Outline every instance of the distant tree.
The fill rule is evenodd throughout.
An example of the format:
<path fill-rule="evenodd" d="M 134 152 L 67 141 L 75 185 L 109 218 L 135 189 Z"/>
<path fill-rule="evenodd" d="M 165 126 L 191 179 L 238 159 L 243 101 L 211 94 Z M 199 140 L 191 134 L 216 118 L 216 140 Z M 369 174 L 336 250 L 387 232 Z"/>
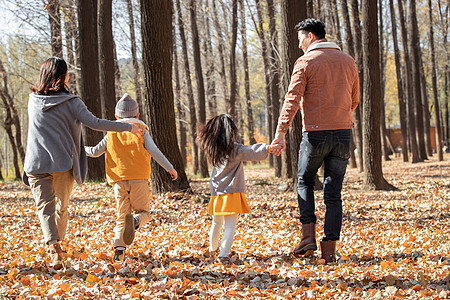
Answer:
<path fill-rule="evenodd" d="M 52 56 L 63 58 L 62 44 L 61 23 L 60 4 L 59 0 L 51 0 L 45 6 L 48 12 L 49 16 L 50 27 L 51 35 L 51 40 Z"/>
<path fill-rule="evenodd" d="M 381 99 L 380 79 L 379 47 L 377 13 L 376 1 L 368 0 L 362 0 L 362 18 L 363 22 L 362 29 L 362 38 L 363 66 L 366 71 L 365 73 L 363 107 L 363 138 L 364 184 L 365 188 L 371 190 L 376 189 L 391 190 L 395 188 L 385 180 L 382 172 L 380 132 L 380 97 Z"/>
<path fill-rule="evenodd" d="M 225 55 L 226 47 L 221 23 L 218 16 L 218 10 L 216 6 L 216 0 L 212 0 L 213 11 L 214 15 L 214 26 L 216 31 L 217 37 L 217 49 L 219 53 L 218 58 L 220 63 L 219 74 L 221 78 L 222 87 L 223 93 L 223 97 L 225 102 L 229 101 L 228 85 L 228 81 L 226 73 Z"/>
<path fill-rule="evenodd" d="M 168 173 L 158 164 L 152 160 L 151 176 L 152 192 L 159 193 L 175 190 L 188 190 L 190 187 L 185 173 L 182 159 L 177 142 L 172 81 L 172 1 L 168 0 L 149 0 L 147 1 L 142 1 L 140 6 L 141 10 L 143 54 L 144 78 L 145 85 L 144 95 L 147 100 L 144 111 L 149 117 L 151 134 L 156 144 L 168 159 L 174 166 L 178 173 L 178 180 L 172 181 Z"/>
<path fill-rule="evenodd" d="M 191 29 L 192 38 L 193 54 L 195 73 L 197 91 L 197 95 L 198 119 L 201 124 L 206 124 L 206 103 L 204 82 L 203 75 L 201 60 L 200 47 L 199 36 L 197 24 L 196 9 L 195 0 L 190 0 L 189 6 Z M 200 173 L 203 178 L 208 177 L 208 166 L 206 156 L 204 151 L 199 151 L 199 160 Z"/>
<path fill-rule="evenodd" d="M 237 34 L 238 21 L 237 10 L 237 0 L 232 0 L 232 26 L 231 30 L 232 36 L 230 48 L 230 98 L 227 105 L 227 110 L 229 114 L 233 117 L 233 119 L 237 120 L 236 110 L 237 92 L 237 81 L 236 60 L 236 56 Z"/>

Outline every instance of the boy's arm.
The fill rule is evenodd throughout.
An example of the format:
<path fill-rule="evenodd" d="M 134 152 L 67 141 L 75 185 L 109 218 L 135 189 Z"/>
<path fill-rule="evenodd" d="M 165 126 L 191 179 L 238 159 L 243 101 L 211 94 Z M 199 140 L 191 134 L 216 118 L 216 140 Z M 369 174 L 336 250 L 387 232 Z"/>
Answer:
<path fill-rule="evenodd" d="M 257 161 L 266 159 L 268 155 L 269 151 L 269 147 L 267 144 L 263 143 L 257 143 L 259 144 L 247 145 L 235 144 L 237 148 L 236 157 L 238 159 L 244 161 Z"/>
<path fill-rule="evenodd" d="M 149 153 L 152 157 L 154 159 L 168 172 L 175 168 L 173 166 L 164 155 L 158 148 L 151 137 L 147 130 L 145 130 L 144 137 L 144 146 Z"/>
<path fill-rule="evenodd" d="M 107 146 L 108 135 L 105 135 L 105 136 L 97 145 L 93 147 L 85 146 L 85 151 L 88 157 L 98 157 L 102 155 L 106 150 Z"/>

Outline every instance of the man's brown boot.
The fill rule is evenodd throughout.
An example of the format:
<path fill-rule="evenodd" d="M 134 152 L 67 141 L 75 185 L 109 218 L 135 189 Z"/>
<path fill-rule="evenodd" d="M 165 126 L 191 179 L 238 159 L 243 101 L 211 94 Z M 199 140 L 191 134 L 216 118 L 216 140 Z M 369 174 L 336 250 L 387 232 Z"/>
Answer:
<path fill-rule="evenodd" d="M 320 257 L 326 261 L 326 263 L 331 263 L 336 262 L 335 255 L 336 245 L 336 241 L 321 241 L 320 243 L 322 255 L 322 257 Z"/>
<path fill-rule="evenodd" d="M 309 250 L 315 250 L 317 249 L 316 240 L 315 223 L 310 223 L 308 224 L 303 224 L 302 227 L 302 236 L 300 244 L 294 249 L 293 254 L 296 255 L 302 255 L 306 254 Z"/>
<path fill-rule="evenodd" d="M 48 251 L 51 261 L 51 267 L 56 270 L 63 268 L 63 262 L 62 251 L 60 246 L 59 243 L 54 243 L 56 244 L 48 245 Z"/>

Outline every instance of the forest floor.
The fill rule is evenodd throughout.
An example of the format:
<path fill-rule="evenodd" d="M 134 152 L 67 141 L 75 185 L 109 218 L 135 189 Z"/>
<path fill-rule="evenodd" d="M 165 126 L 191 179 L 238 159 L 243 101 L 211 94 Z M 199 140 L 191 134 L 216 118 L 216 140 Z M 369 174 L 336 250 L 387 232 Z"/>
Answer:
<path fill-rule="evenodd" d="M 67 251 L 65 269 L 56 271 L 46 266 L 49 261 L 42 243 L 42 236 L 30 190 L 21 183 L 0 183 L 0 299 L 225 299 L 450 299 L 450 155 L 446 154 L 444 162 L 438 162 L 435 157 L 423 163 L 403 163 L 399 157 L 383 164 L 384 177 L 400 191 L 362 191 L 362 175 L 355 169 L 348 169 L 342 194 L 344 218 L 341 239 L 337 245 L 337 264 L 324 265 L 317 250 L 312 257 L 294 257 L 290 253 L 301 239 L 296 196 L 293 192 L 284 192 L 279 189 L 284 180 L 274 178 L 273 169 L 249 167 L 246 171 L 248 194 L 252 213 L 241 216 L 232 249 L 232 266 L 226 265 L 204 256 L 208 243 L 208 233 L 212 217 L 206 214 L 208 195 L 208 181 L 197 179 L 190 182 L 195 194 L 169 193 L 152 198 L 152 220 L 138 231 L 134 242 L 126 251 L 127 257 L 124 262 L 116 263 L 111 262 L 115 207 L 112 189 L 103 184 L 89 183 L 75 187 L 70 204 L 70 217 L 67 235 L 63 247 Z M 324 212 L 323 193 L 317 190 L 316 201 L 318 240 L 322 238 Z"/>

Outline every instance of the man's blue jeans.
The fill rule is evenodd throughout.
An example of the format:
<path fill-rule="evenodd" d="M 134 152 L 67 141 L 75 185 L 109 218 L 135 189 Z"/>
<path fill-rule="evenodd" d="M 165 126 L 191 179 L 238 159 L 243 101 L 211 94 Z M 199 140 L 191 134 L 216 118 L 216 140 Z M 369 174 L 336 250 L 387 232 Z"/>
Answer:
<path fill-rule="evenodd" d="M 298 202 L 300 213 L 300 222 L 303 224 L 316 223 L 314 195 L 314 189 L 317 171 L 324 163 L 324 180 L 323 184 L 324 196 L 324 201 L 326 208 L 324 227 L 324 241 L 331 240 L 339 240 L 342 222 L 342 204 L 341 195 L 342 185 L 350 153 L 351 128 L 341 130 L 313 131 L 304 132 L 299 151 L 298 170 Z"/>

